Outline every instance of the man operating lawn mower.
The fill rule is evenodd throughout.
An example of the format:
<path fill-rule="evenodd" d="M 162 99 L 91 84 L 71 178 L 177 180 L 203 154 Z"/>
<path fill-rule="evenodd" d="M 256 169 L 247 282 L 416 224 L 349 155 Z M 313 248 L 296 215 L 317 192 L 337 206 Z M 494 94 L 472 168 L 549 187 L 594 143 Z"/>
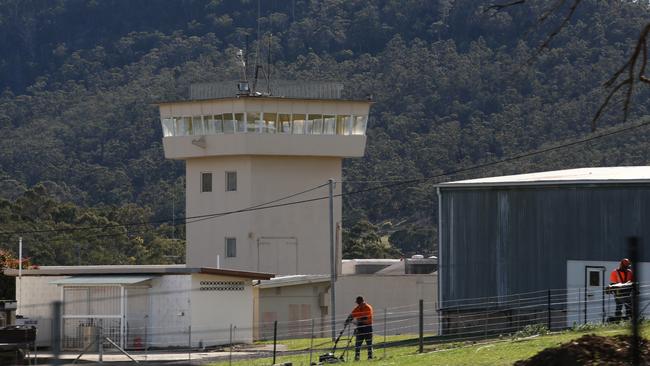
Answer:
<path fill-rule="evenodd" d="M 360 358 L 360 351 L 363 343 L 365 340 L 368 350 L 368 359 L 373 359 L 372 350 L 372 336 L 373 330 L 372 325 L 373 313 L 373 309 L 371 305 L 365 302 L 363 296 L 358 296 L 356 299 L 356 306 L 346 320 L 346 325 L 351 322 L 355 323 L 357 327 L 355 331 L 356 340 L 355 343 L 355 359 L 357 362 Z"/>

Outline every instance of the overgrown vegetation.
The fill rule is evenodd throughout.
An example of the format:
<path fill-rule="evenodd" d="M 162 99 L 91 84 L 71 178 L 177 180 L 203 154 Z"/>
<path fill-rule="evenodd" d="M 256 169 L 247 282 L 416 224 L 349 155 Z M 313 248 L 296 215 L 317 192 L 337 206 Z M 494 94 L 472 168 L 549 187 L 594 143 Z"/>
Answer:
<path fill-rule="evenodd" d="M 170 230 L 171 217 L 183 217 L 184 197 L 183 163 L 164 159 L 156 102 L 184 97 L 191 82 L 236 79 L 235 49 L 244 48 L 248 35 L 250 49 L 255 51 L 256 1 L 189 0 L 181 2 L 154 0 L 142 2 L 71 0 L 48 2 L 1 0 L 0 5 L 0 185 L 5 214 L 0 217 L 0 231 L 6 232 L 139 221 L 166 222 L 166 226 L 138 225 L 116 228 L 26 236 L 26 253 L 38 264 L 76 264 L 81 250 L 88 263 L 157 263 L 177 252 L 184 230 Z M 275 77 L 306 80 L 340 80 L 346 83 L 349 97 L 373 96 L 365 158 L 345 160 L 345 191 L 365 190 L 387 181 L 428 177 L 544 147 L 590 133 L 590 122 L 607 92 L 600 87 L 626 60 L 642 26 L 650 16 L 647 2 L 586 0 L 547 51 L 541 53 L 531 65 L 527 63 L 557 18 L 536 29 L 534 20 L 546 6 L 533 1 L 490 17 L 481 11 L 485 3 L 472 0 L 262 1 L 260 25 L 265 41 L 270 35 Z M 380 189 L 344 197 L 344 228 L 350 232 L 360 225 L 389 240 L 403 254 L 435 254 L 437 196 L 433 184 L 439 180 L 584 166 L 641 165 L 648 163 L 647 130 L 640 130 L 508 163 L 420 183 Z M 347 252 L 357 256 L 394 255 L 398 250 L 366 242 L 358 244 L 349 236 Z M 631 123 L 648 116 L 648 89 L 638 88 L 628 117 Z M 602 116 L 599 125 L 606 129 L 620 122 L 620 111 L 613 107 Z M 15 248 L 16 236 L 2 236 L 1 248 Z M 48 187 L 36 194 L 38 184 Z"/>

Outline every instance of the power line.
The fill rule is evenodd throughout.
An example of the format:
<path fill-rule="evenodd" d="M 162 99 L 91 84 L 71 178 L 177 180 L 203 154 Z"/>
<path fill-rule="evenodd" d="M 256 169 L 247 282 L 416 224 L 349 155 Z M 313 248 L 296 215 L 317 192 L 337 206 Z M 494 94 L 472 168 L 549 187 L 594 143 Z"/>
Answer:
<path fill-rule="evenodd" d="M 379 186 L 342 193 L 333 195 L 335 197 L 341 197 L 364 193 L 381 189 L 386 189 L 404 185 L 419 183 L 443 177 L 506 163 L 517 160 L 558 150 L 589 142 L 606 137 L 630 131 L 650 125 L 650 120 L 642 123 L 599 134 L 593 136 L 546 148 L 536 150 L 490 162 L 475 165 L 441 173 L 433 176 L 427 177 L 393 181 L 393 183 Z M 275 208 L 308 203 L 328 199 L 330 196 L 323 196 L 314 198 L 271 205 L 270 203 L 278 202 L 325 186 L 327 183 L 316 187 L 262 204 L 241 209 L 209 214 L 180 218 L 181 223 L 189 223 L 201 221 L 233 214 Z M 20 235 L 57 232 L 63 232 L 121 227 L 138 226 L 169 222 L 170 219 L 141 222 L 137 222 L 85 227 L 80 227 L 23 231 L 5 232 L 0 232 L 0 235 Z M 196 219 L 195 221 L 188 221 Z"/>

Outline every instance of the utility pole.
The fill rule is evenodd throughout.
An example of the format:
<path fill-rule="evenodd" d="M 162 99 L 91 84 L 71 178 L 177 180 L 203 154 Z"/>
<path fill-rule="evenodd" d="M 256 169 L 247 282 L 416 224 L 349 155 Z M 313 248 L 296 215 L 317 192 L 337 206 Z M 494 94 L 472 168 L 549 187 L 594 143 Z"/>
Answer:
<path fill-rule="evenodd" d="M 331 323 L 332 341 L 336 338 L 335 309 L 335 293 L 336 271 L 336 259 L 334 235 L 334 209 L 333 200 L 334 180 L 330 178 L 328 181 L 329 191 L 329 226 L 330 248 L 331 275 L 330 280 L 330 307 Z"/>

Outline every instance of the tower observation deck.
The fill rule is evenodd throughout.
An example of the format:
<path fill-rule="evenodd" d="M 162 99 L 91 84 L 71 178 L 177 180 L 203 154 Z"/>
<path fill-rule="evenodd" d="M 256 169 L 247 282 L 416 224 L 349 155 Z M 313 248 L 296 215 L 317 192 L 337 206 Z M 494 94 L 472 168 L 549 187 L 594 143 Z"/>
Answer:
<path fill-rule="evenodd" d="M 237 95 L 236 83 L 223 84 L 201 84 L 193 86 L 189 100 L 164 102 L 159 104 L 163 135 L 163 145 L 166 158 L 186 160 L 186 215 L 192 217 L 251 207 L 326 183 L 329 178 L 341 181 L 342 158 L 363 156 L 366 142 L 366 129 L 371 101 L 339 98 L 341 89 L 334 82 L 308 87 L 290 83 L 274 88 L 280 96 L 256 95 Z M 328 200 L 317 201 L 265 210 L 253 211 L 187 223 L 186 264 L 193 266 L 208 266 L 286 274 L 325 274 L 330 272 L 329 254 Z M 301 200 L 327 196 L 325 187 L 295 198 Z M 342 207 L 340 196 L 334 202 L 334 222 L 341 223 Z M 341 252 L 341 241 L 337 240 L 339 257 Z M 342 192 L 338 183 L 334 194 Z"/>

